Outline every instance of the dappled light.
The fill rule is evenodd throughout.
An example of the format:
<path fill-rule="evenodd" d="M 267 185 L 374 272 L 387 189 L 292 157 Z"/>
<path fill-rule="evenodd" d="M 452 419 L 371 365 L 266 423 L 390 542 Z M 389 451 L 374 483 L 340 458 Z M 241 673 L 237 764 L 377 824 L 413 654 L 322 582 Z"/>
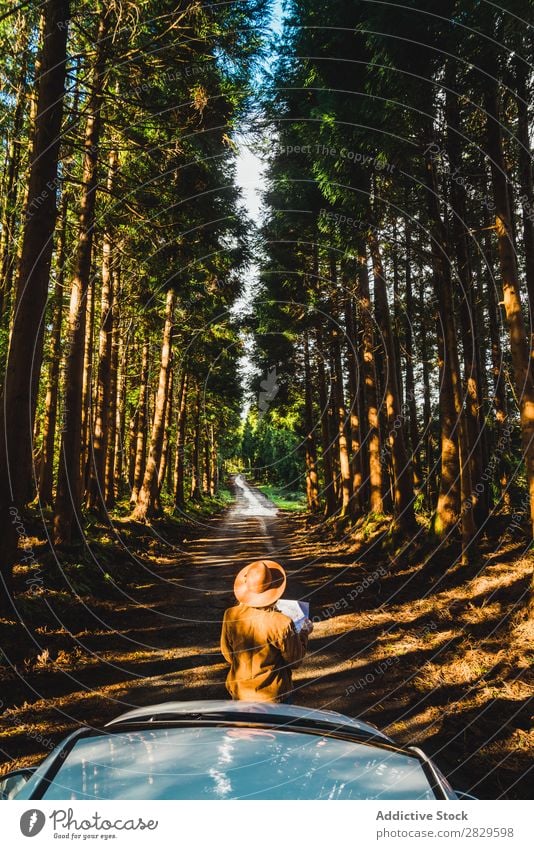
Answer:
<path fill-rule="evenodd" d="M 47 795 L 51 799 L 217 798 L 425 799 L 432 795 L 419 758 L 432 757 L 437 789 L 450 798 L 440 770 L 455 788 L 485 799 L 525 799 L 531 788 L 534 668 L 534 228 L 532 3 L 269 0 L 212 3 L 201 0 L 34 0 L 0 5 L 0 774 L 38 763 L 84 724 Z M 298 708 L 340 712 L 352 730 L 366 728 L 365 740 L 265 725 L 263 715 L 301 717 Z M 230 729 L 212 717 L 198 733 L 203 704 L 214 699 L 241 716 Z M 110 731 L 106 724 L 132 708 L 158 708 L 158 716 L 128 718 Z M 190 703 L 192 722 L 164 716 L 169 703 Z"/>

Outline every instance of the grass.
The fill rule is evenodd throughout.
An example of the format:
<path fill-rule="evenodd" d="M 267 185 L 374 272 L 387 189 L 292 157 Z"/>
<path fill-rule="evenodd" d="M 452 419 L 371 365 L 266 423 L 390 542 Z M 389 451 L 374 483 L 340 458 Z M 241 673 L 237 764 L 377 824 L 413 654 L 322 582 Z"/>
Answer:
<path fill-rule="evenodd" d="M 171 499 L 163 500 L 163 504 L 167 511 L 167 517 L 178 519 L 180 521 L 191 522 L 198 518 L 203 518 L 217 514 L 221 510 L 233 503 L 235 499 L 231 491 L 224 487 L 220 487 L 215 496 L 203 496 L 202 500 L 198 502 L 188 500 L 185 507 L 182 511 L 172 512 L 173 507 Z"/>
<path fill-rule="evenodd" d="M 290 491 L 283 487 L 278 487 L 271 484 L 262 484 L 255 486 L 280 509 L 295 512 L 303 511 L 307 509 L 306 500 L 304 493 L 297 491 Z"/>

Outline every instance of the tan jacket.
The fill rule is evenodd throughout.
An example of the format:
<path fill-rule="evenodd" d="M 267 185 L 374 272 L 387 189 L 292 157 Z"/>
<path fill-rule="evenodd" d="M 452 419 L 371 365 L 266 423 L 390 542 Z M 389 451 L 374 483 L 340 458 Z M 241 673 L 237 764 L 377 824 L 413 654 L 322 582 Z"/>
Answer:
<path fill-rule="evenodd" d="M 255 608 L 239 604 L 226 610 L 223 619 L 221 639 L 221 652 L 231 667 L 227 677 L 226 686 L 233 699 L 255 701 L 281 701 L 292 689 L 291 667 L 300 663 L 307 650 L 307 634 L 296 632 L 291 619 L 273 608 Z"/>

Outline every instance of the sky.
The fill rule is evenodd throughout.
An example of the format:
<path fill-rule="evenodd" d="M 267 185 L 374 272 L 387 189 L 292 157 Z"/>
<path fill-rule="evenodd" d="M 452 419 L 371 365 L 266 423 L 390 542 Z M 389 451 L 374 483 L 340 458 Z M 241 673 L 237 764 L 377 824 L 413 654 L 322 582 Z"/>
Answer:
<path fill-rule="evenodd" d="M 242 191 L 244 202 L 248 213 L 257 225 L 260 220 L 261 193 L 264 188 L 264 166 L 258 155 L 251 150 L 245 135 L 238 140 L 239 150 L 237 158 L 237 182 Z"/>
<path fill-rule="evenodd" d="M 236 181 L 241 190 L 244 204 L 248 214 L 256 225 L 261 224 L 261 199 L 265 186 L 265 165 L 256 152 L 252 149 L 251 140 L 246 134 L 240 134 L 234 140 L 239 148 L 236 163 Z M 233 315 L 239 315 L 246 311 L 248 306 L 251 302 L 258 284 L 259 267 L 254 262 L 248 270 L 242 294 L 233 305 L 232 310 Z M 253 339 L 244 337 L 244 353 L 239 362 L 239 369 L 242 386 L 247 389 L 251 378 L 257 371 L 252 361 L 253 345 Z M 281 34 L 283 22 L 283 0 L 274 0 L 268 30 L 273 36 Z M 242 418 L 245 419 L 250 408 L 255 402 L 246 401 L 242 411 Z M 269 65 L 274 57 L 269 57 Z"/>
<path fill-rule="evenodd" d="M 264 188 L 264 169 L 262 161 L 251 148 L 248 139 L 244 134 L 236 140 L 239 148 L 237 159 L 237 183 L 241 187 L 245 204 L 250 215 L 256 224 L 260 221 L 261 193 Z M 268 30 L 273 36 L 281 34 L 283 25 L 283 0 L 274 0 Z M 271 64 L 273 57 L 271 56 L 267 61 L 267 65 Z"/>

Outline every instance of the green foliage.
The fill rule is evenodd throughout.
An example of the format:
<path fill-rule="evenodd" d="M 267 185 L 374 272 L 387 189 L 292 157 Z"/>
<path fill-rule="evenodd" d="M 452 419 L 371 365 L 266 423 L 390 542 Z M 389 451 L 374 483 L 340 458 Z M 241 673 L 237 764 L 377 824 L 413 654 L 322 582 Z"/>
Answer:
<path fill-rule="evenodd" d="M 259 484 L 258 489 L 262 492 L 280 509 L 292 512 L 300 512 L 306 510 L 306 500 L 304 494 L 300 491 L 291 490 L 285 487 L 274 486 L 271 484 Z"/>
<path fill-rule="evenodd" d="M 249 414 L 244 424 L 241 446 L 241 455 L 245 463 L 245 467 L 253 474 L 255 480 L 273 483 L 295 488 L 299 485 L 302 469 L 302 458 L 301 441 L 291 420 L 284 419 L 274 413 L 267 413 L 258 420 L 256 416 Z"/>

